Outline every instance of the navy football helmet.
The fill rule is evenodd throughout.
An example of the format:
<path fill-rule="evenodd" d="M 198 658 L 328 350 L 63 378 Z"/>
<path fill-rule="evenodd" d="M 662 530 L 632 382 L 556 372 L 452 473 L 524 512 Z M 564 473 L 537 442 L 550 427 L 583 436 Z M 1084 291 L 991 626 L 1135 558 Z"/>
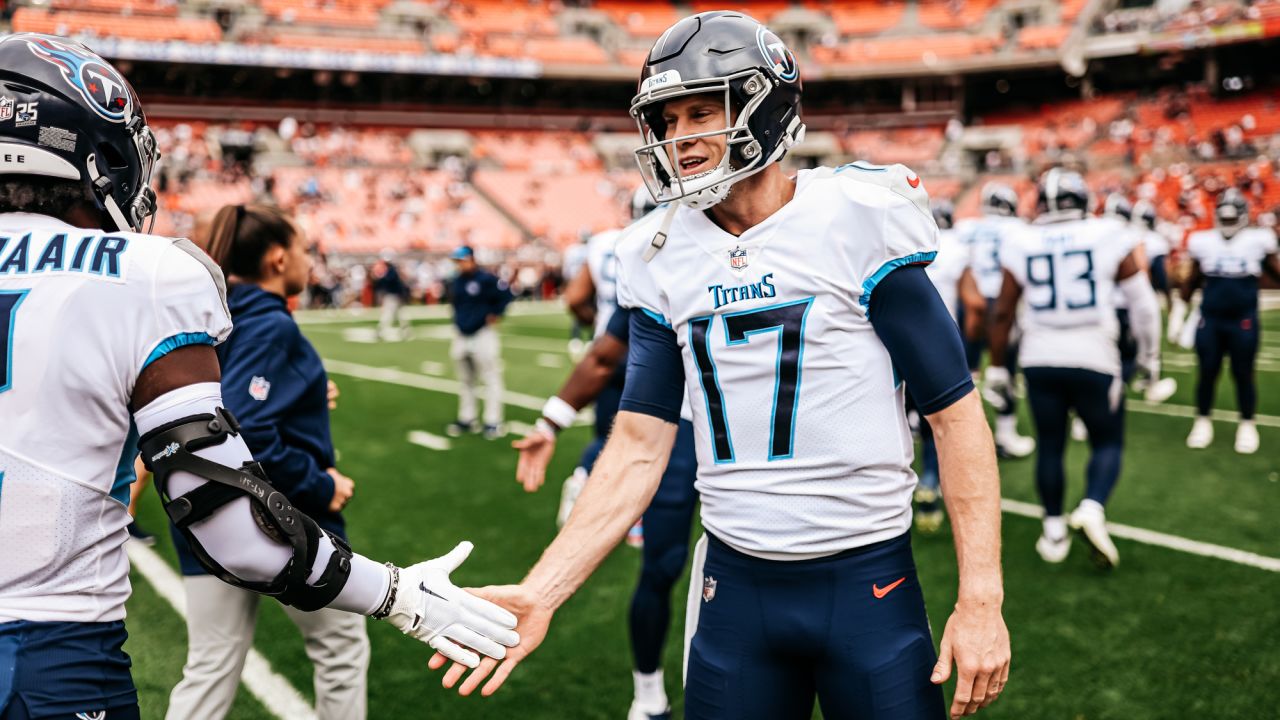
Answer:
<path fill-rule="evenodd" d="M 1002 183 L 992 181 L 985 184 L 981 190 L 981 207 L 984 214 L 1005 216 L 1012 217 L 1016 215 L 1018 203 L 1018 194 L 1010 187 Z"/>
<path fill-rule="evenodd" d="M 1127 222 L 1131 222 L 1133 215 L 1133 207 L 1129 200 L 1121 193 L 1113 192 L 1108 195 L 1105 200 L 1103 210 L 1103 216 L 1117 217 Z"/>
<path fill-rule="evenodd" d="M 145 220 L 154 214 L 157 204 L 149 182 L 159 154 L 135 91 L 117 70 L 82 44 L 56 36 L 22 33 L 0 38 L 0 171 L 0 175 L 30 175 L 78 181 L 88 187 L 99 208 L 120 231 L 141 231 Z"/>
<path fill-rule="evenodd" d="M 773 32 L 751 17 L 737 12 L 713 11 L 694 15 L 677 22 L 658 39 L 642 67 L 637 95 L 632 100 L 630 114 L 636 119 L 644 144 L 634 152 L 646 185 L 659 204 L 676 200 L 702 210 L 724 200 L 733 184 L 780 160 L 789 149 L 803 140 L 805 127 L 800 117 L 801 81 L 795 56 Z M 662 110 L 668 100 L 701 93 L 721 94 L 728 126 L 723 129 L 681 137 L 668 137 Z M 688 140 L 725 135 L 728 148 L 718 167 L 686 178 L 679 175 L 679 142 Z"/>
<path fill-rule="evenodd" d="M 1158 218 L 1155 205 L 1149 201 L 1141 200 L 1133 206 L 1133 216 L 1144 226 L 1149 230 L 1155 230 Z"/>
<path fill-rule="evenodd" d="M 1249 219 L 1249 207 L 1244 195 L 1238 188 L 1228 188 L 1219 195 L 1215 208 L 1215 223 L 1224 236 L 1231 237 L 1240 230 L 1247 226 Z"/>
<path fill-rule="evenodd" d="M 1067 213 L 1084 215 L 1088 213 L 1092 206 L 1092 194 L 1081 173 L 1060 168 L 1051 168 L 1043 174 L 1038 186 L 1037 215 Z"/>
<path fill-rule="evenodd" d="M 950 229 L 954 227 L 954 209 L 951 203 L 945 200 L 940 200 L 933 203 L 931 208 L 934 220 L 939 229 Z"/>

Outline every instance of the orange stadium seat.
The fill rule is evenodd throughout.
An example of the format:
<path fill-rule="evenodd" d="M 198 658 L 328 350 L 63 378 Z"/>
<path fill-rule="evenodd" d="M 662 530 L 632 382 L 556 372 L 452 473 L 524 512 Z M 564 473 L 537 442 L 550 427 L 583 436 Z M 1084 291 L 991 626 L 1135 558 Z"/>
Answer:
<path fill-rule="evenodd" d="M 599 0 L 594 7 L 609 15 L 617 24 L 633 36 L 656 38 L 672 25 L 684 16 L 668 3 L 657 0 L 647 2 L 636 0 Z"/>
<path fill-rule="evenodd" d="M 896 26 L 901 22 L 906 3 L 899 0 L 856 0 L 851 2 L 810 3 L 808 7 L 830 15 L 836 26 L 837 32 L 842 36 L 874 35 L 885 31 Z"/>
<path fill-rule="evenodd" d="M 765 0 L 754 2 L 717 2 L 717 0 L 694 0 L 691 5 L 691 9 L 695 13 L 717 10 L 735 10 L 749 15 L 759 21 L 767 24 L 772 17 L 790 7 L 790 3 L 785 0 Z"/>
<path fill-rule="evenodd" d="M 455 3 L 448 12 L 449 19 L 463 31 L 481 34 L 490 33 L 516 33 L 533 36 L 553 36 L 559 31 L 547 6 L 509 0 L 489 0 L 484 2 Z"/>
<path fill-rule="evenodd" d="M 851 131 L 844 139 L 845 150 L 856 158 L 879 164 L 901 163 L 915 168 L 936 159 L 945 142 L 943 127 L 937 126 L 924 128 L 900 128 Z"/>
<path fill-rule="evenodd" d="M 995 4 L 995 0 L 923 0 L 919 3 L 918 16 L 920 24 L 933 29 L 956 30 L 971 28 L 980 24 Z"/>
<path fill-rule="evenodd" d="M 155 41 L 183 40 L 195 43 L 215 43 L 222 39 L 221 28 L 212 19 L 149 17 L 130 17 L 100 13 L 78 12 L 56 12 L 28 7 L 20 7 L 13 13 L 12 26 L 14 31 L 43 33 L 68 36 L 86 32 L 105 37 L 116 37 Z"/>
<path fill-rule="evenodd" d="M 312 0 L 260 0 L 263 10 L 271 17 L 289 24 L 307 24 L 362 28 L 375 28 L 378 21 L 378 8 L 372 4 L 367 2 L 327 3 L 321 5 Z"/>
<path fill-rule="evenodd" d="M 631 187 L 612 182 L 604 173 L 577 171 L 559 174 L 510 170 L 476 170 L 474 183 L 537 235 L 545 237 L 557 246 L 562 248 L 580 241 L 584 235 L 622 226 L 626 221 L 618 196 L 620 188 L 629 193 Z"/>
<path fill-rule="evenodd" d="M 61 10 L 103 12 L 124 15 L 142 16 L 149 15 L 172 17 L 176 16 L 178 12 L 178 7 L 176 3 L 164 3 L 157 0 L 55 0 L 50 4 L 54 9 Z"/>
<path fill-rule="evenodd" d="M 979 36 L 957 33 L 924 36 L 862 40 L 854 40 L 836 49 L 839 61 L 853 64 L 870 63 L 895 63 L 921 62 L 930 56 L 941 59 L 950 58 L 964 58 L 992 52 L 1001 44 L 1001 39 L 995 36 Z"/>
<path fill-rule="evenodd" d="M 581 64 L 606 64 L 610 62 L 609 56 L 600 45 L 586 37 L 562 37 L 560 38 L 531 38 L 527 41 L 525 51 L 526 56 L 539 61 L 550 63 Z"/>
<path fill-rule="evenodd" d="M 1019 48 L 1030 50 L 1057 49 L 1071 32 L 1070 26 L 1059 25 L 1057 26 L 1034 26 L 1026 27 L 1019 31 L 1017 38 Z"/>

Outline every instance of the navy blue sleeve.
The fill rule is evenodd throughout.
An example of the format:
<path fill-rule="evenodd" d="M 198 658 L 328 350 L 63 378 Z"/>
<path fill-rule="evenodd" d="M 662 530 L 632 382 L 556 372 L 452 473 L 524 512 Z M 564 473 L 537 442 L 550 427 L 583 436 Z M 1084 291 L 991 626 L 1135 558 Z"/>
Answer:
<path fill-rule="evenodd" d="M 606 333 L 614 337 L 620 342 L 624 344 L 629 344 L 630 332 L 630 316 L 633 311 L 626 308 L 617 307 L 606 326 Z"/>
<path fill-rule="evenodd" d="M 674 331 L 665 322 L 643 310 L 628 311 L 630 333 L 626 378 L 619 410 L 649 415 L 671 423 L 678 423 L 684 392 L 684 368 L 681 353 Z"/>
<path fill-rule="evenodd" d="M 871 301 L 870 320 L 877 334 L 889 352 L 895 367 L 922 414 L 927 415 L 943 410 L 966 395 L 974 389 L 958 328 L 922 266 L 905 266 L 891 272 L 877 287 Z"/>
<path fill-rule="evenodd" d="M 490 314 L 499 316 L 503 315 L 508 305 L 513 299 L 513 295 L 508 284 L 500 279 L 496 276 L 491 276 L 490 301 L 491 308 Z"/>

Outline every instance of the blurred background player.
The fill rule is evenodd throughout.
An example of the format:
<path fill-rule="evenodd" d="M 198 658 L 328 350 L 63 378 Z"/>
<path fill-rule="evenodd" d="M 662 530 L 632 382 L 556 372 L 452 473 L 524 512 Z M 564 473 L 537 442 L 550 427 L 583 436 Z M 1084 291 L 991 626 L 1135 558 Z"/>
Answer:
<path fill-rule="evenodd" d="M 583 334 L 592 335 L 593 323 L 589 321 L 585 322 L 574 309 L 574 302 L 570 298 L 571 289 L 574 288 L 575 283 L 586 270 L 588 247 L 594 236 L 585 236 L 582 241 L 567 247 L 563 254 L 561 274 L 565 284 L 560 298 L 570 308 L 573 321 L 571 326 L 568 346 L 570 357 L 579 358 L 589 342 L 582 340 Z"/>
<path fill-rule="evenodd" d="M 491 440 L 503 436 L 504 399 L 504 383 L 500 341 L 496 328 L 513 296 L 506 282 L 480 267 L 470 246 L 460 246 L 450 255 L 456 265 L 457 275 L 452 282 L 449 295 L 452 306 L 455 331 L 450 353 L 460 384 L 458 418 L 447 427 L 448 436 L 457 437 L 477 430 L 477 383 L 485 384 L 483 432 L 485 438 Z"/>
<path fill-rule="evenodd" d="M 1116 566 L 1120 557 L 1105 527 L 1105 505 L 1120 474 L 1124 432 L 1124 397 L 1114 292 L 1117 287 L 1128 299 L 1131 326 L 1137 343 L 1137 364 L 1153 377 L 1158 377 L 1159 308 L 1136 251 L 1126 239 L 1126 224 L 1114 217 L 1091 217 L 1091 193 L 1080 174 L 1056 168 L 1041 177 L 1035 223 L 1006 237 L 999 254 L 1005 277 L 996 309 L 991 338 L 992 365 L 986 370 L 986 384 L 1006 393 L 1010 380 L 1008 345 L 1015 314 L 1021 309 L 1022 332 L 1020 358 L 1037 435 L 1036 484 L 1044 510 L 1043 532 L 1035 547 L 1045 562 L 1062 563 L 1071 548 L 1067 521 L 1063 514 L 1069 412 L 1074 411 L 1087 427 L 1091 451 L 1087 467 L 1086 496 L 1069 518 L 1071 527 L 1081 530 L 1097 562 L 1106 567 Z"/>
<path fill-rule="evenodd" d="M 641 520 L 644 529 L 640 575 L 632 596 L 629 613 L 629 634 L 633 656 L 634 696 L 627 720 L 668 720 L 670 715 L 661 660 L 670 626 L 671 593 L 685 566 L 697 494 L 694 486 L 697 468 L 691 414 L 687 404 L 682 409 L 675 444 L 659 485 Z M 516 477 L 530 493 L 540 488 L 545 478 L 545 471 L 552 458 L 558 433 L 589 403 L 596 401 L 597 435 L 582 456 L 582 465 L 566 483 L 557 521 L 563 526 L 602 448 L 617 412 L 620 396 L 603 406 L 599 398 L 616 388 L 616 379 L 625 372 L 630 329 L 630 310 L 614 308 L 607 325 L 596 338 L 557 395 L 548 400 L 534 431 L 512 445 L 521 452 Z"/>
<path fill-rule="evenodd" d="M 979 289 L 986 301 L 982 324 L 984 338 L 989 334 L 994 303 L 1001 291 L 1002 273 L 999 263 L 1000 247 L 1005 237 L 1024 228 L 1026 223 L 1017 216 L 1018 196 L 1012 187 L 993 181 L 985 184 L 981 191 L 981 217 L 962 221 L 956 229 L 963 241 L 970 246 L 971 256 L 970 268 Z M 1035 449 L 1035 439 L 1018 433 L 1017 396 L 1012 385 L 1002 395 L 984 386 L 983 397 L 996 410 L 995 437 L 997 451 L 1002 457 L 1021 458 L 1029 456 Z M 981 368 L 984 341 L 969 339 L 966 344 L 966 353 L 971 371 L 977 373 Z M 1018 344 L 1015 339 L 1010 354 L 1011 372 L 1017 373 Z"/>
<path fill-rule="evenodd" d="M 240 424 L 246 443 L 277 489 L 333 536 L 347 539 L 341 511 L 354 494 L 354 482 L 336 469 L 328 413 L 336 393 L 314 348 L 302 334 L 288 311 L 287 300 L 304 291 L 312 261 L 305 233 L 277 208 L 255 205 L 226 206 L 214 219 L 209 253 L 226 275 L 234 331 L 218 349 L 224 399 Z M 167 716 L 173 720 L 224 718 L 231 708 L 253 638 L 260 596 L 228 585 L 205 572 L 179 533 L 173 533 L 186 591 L 188 650 L 182 680 L 172 690 Z M 328 609 L 305 612 L 287 606 L 283 609 L 302 634 L 307 653 L 315 668 L 316 712 L 321 720 L 358 720 L 365 717 L 369 643 L 363 617 Z"/>
<path fill-rule="evenodd" d="M 973 343 L 980 342 L 983 334 L 982 326 L 987 307 L 986 301 L 978 288 L 970 268 L 972 248 L 961 239 L 954 228 L 954 209 L 949 201 L 939 201 L 932 204 L 933 217 L 938 227 L 938 256 L 926 268 L 926 272 L 958 327 L 963 322 L 962 332 L 967 342 Z M 936 446 L 931 426 L 926 422 L 917 422 L 921 440 L 922 470 L 914 497 L 916 503 L 915 526 L 923 532 L 937 532 L 943 521 L 943 507 L 940 491 L 939 470 Z M 908 405 L 914 406 L 908 387 Z"/>
<path fill-rule="evenodd" d="M 371 270 L 375 300 L 380 306 L 378 336 L 384 340 L 400 340 L 406 338 L 408 326 L 401 310 L 410 297 L 410 287 L 403 279 L 395 261 L 396 257 L 392 251 L 384 250 Z"/>
<path fill-rule="evenodd" d="M 81 44 L 48 35 L 21 34 L 0 38 L 0 85 L 81 142 L 40 143 L 36 124 L 0 123 L 0 400 L 0 474 L 3 478 L 0 551 L 0 718 L 72 718 L 131 720 L 140 716 L 123 621 L 131 589 L 125 545 L 131 460 L 141 451 L 168 512 L 205 566 L 223 580 L 306 610 L 329 608 L 387 619 L 397 629 L 466 664 L 478 665 L 477 651 L 500 657 L 518 642 L 512 615 L 457 588 L 447 578 L 471 550 L 466 542 L 446 556 L 405 568 L 380 564 L 358 554 L 279 496 L 254 461 L 233 418 L 223 409 L 216 346 L 232 332 L 222 272 L 191 242 L 140 233 L 156 209 L 149 179 L 159 155 L 138 98 L 119 71 Z M 90 68 L 96 93 L 67 67 Z"/>
<path fill-rule="evenodd" d="M 1274 231 L 1267 228 L 1249 228 L 1249 204 L 1238 190 L 1230 188 L 1218 197 L 1214 212 L 1215 228 L 1192 233 L 1186 242 L 1191 268 L 1181 290 L 1182 299 L 1188 303 L 1197 288 L 1202 288 L 1199 321 L 1195 334 L 1195 346 L 1198 362 L 1196 397 L 1196 417 L 1185 444 L 1191 449 L 1204 449 L 1213 442 L 1214 432 L 1210 414 L 1224 356 L 1229 356 L 1231 373 L 1235 384 L 1239 417 L 1234 446 L 1237 453 L 1252 454 L 1258 450 L 1260 441 L 1254 418 L 1257 404 L 1255 365 L 1261 331 L 1258 313 L 1258 290 L 1260 276 L 1265 272 L 1280 281 L 1280 262 L 1277 258 L 1277 239 Z"/>

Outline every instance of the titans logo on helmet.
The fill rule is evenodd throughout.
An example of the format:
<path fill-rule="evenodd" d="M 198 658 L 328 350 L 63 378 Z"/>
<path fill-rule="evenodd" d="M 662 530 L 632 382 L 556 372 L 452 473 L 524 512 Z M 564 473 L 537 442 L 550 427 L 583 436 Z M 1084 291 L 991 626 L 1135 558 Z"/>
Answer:
<path fill-rule="evenodd" d="M 759 49 L 768 65 L 781 80 L 788 82 L 794 82 L 798 77 L 798 65 L 793 54 L 781 40 L 764 26 L 760 25 L 757 30 L 757 40 Z"/>
<path fill-rule="evenodd" d="M 82 49 L 47 38 L 25 39 L 32 52 L 38 57 L 60 68 L 63 79 L 85 99 L 91 109 L 106 120 L 119 123 L 127 121 L 132 116 L 132 96 L 124 79 L 115 71 L 86 49 Z"/>

